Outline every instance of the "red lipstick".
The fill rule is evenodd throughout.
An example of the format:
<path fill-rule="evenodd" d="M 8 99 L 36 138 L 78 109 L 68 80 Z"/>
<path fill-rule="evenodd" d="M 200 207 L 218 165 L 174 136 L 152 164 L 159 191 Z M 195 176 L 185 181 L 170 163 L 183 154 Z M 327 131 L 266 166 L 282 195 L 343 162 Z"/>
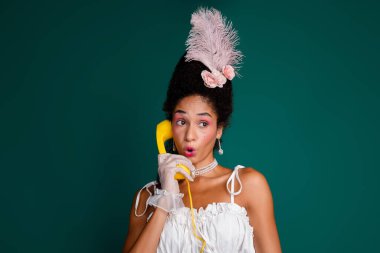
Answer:
<path fill-rule="evenodd" d="M 189 146 L 187 148 L 186 146 L 185 152 L 185 156 L 187 157 L 191 157 L 195 156 L 196 153 L 194 148 L 193 148 Z"/>

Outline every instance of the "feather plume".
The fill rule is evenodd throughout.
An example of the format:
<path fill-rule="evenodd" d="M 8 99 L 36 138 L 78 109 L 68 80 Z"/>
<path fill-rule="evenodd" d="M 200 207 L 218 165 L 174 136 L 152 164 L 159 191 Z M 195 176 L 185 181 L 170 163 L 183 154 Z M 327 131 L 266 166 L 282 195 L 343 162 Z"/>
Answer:
<path fill-rule="evenodd" d="M 234 69 L 238 69 L 243 57 L 242 53 L 234 48 L 239 44 L 239 39 L 236 32 L 232 26 L 232 22 L 227 22 L 218 10 L 212 8 L 210 9 L 200 8 L 192 14 L 191 21 L 192 28 L 186 41 L 187 53 L 185 57 L 187 61 L 197 60 L 203 63 L 213 72 L 217 71 L 221 72 L 226 65 L 231 65 Z"/>

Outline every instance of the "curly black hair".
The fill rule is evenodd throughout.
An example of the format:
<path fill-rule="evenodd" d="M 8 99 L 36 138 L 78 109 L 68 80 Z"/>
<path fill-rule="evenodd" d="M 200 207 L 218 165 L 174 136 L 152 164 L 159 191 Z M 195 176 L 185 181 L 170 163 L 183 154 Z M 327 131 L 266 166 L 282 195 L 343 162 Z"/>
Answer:
<path fill-rule="evenodd" d="M 167 96 L 163 106 L 163 110 L 166 114 L 166 119 L 172 120 L 174 108 L 182 98 L 193 95 L 199 95 L 205 99 L 213 109 L 217 116 L 217 126 L 226 128 L 230 122 L 231 114 L 233 110 L 233 104 L 232 83 L 228 78 L 222 89 L 218 87 L 214 88 L 209 88 L 205 86 L 201 74 L 202 70 L 207 70 L 211 72 L 209 68 L 199 61 L 185 61 L 185 54 L 180 59 L 175 68 L 170 81 L 167 92 Z"/>

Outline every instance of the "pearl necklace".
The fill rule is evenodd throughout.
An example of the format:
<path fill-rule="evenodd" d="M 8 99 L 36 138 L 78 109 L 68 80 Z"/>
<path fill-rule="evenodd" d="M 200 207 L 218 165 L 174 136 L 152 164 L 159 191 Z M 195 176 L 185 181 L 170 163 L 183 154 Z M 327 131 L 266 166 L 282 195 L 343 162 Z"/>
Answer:
<path fill-rule="evenodd" d="M 214 161 L 207 165 L 201 168 L 197 169 L 191 171 L 192 177 L 195 178 L 197 176 L 199 176 L 207 173 L 215 168 L 218 164 L 217 160 L 214 157 Z"/>

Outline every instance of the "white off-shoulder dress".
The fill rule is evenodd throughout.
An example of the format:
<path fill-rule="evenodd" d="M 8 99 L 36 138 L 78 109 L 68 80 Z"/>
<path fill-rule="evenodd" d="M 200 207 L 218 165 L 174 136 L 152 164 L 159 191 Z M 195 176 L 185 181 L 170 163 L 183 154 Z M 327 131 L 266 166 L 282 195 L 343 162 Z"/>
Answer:
<path fill-rule="evenodd" d="M 253 228 L 250 224 L 246 209 L 238 204 L 234 203 L 234 196 L 239 194 L 243 188 L 237 171 L 244 166 L 238 165 L 234 169 L 226 184 L 227 189 L 231 197 L 231 202 L 209 203 L 206 208 L 193 209 L 196 221 L 197 233 L 207 242 L 203 253 L 255 253 L 253 241 Z M 199 253 L 202 247 L 202 242 L 196 238 L 193 234 L 190 208 L 184 207 L 179 209 L 174 213 L 170 213 L 167 218 L 161 235 L 159 244 L 157 249 L 157 253 Z M 240 183 L 240 190 L 234 191 L 235 179 Z M 143 189 L 156 184 L 154 181 L 141 188 Z M 138 204 L 138 199 L 140 194 L 138 194 L 136 204 Z"/>

